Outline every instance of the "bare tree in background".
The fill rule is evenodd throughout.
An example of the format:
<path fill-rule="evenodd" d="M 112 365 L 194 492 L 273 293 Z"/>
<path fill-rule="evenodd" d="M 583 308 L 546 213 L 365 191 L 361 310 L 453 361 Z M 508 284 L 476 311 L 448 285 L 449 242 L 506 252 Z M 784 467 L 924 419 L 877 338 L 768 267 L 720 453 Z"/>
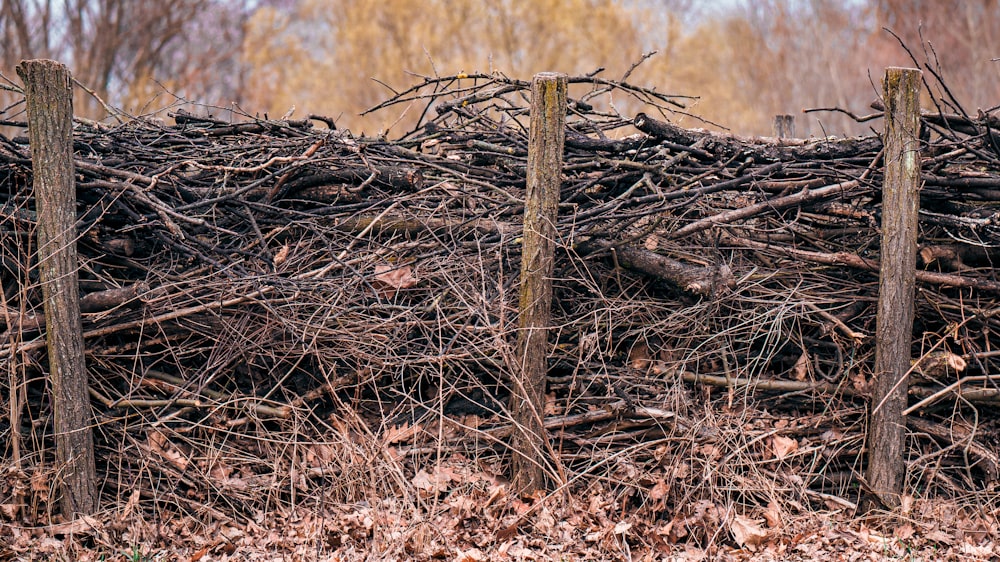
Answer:
<path fill-rule="evenodd" d="M 75 77 L 111 104 L 137 115 L 174 103 L 173 94 L 195 101 L 226 106 L 235 101 L 251 112 L 279 115 L 297 106 L 299 116 L 316 112 L 342 118 L 342 126 L 370 133 L 393 125 L 393 133 L 405 130 L 415 111 L 394 124 L 399 115 L 357 116 L 361 111 L 383 100 L 390 92 L 371 77 L 396 89 L 414 83 L 419 75 L 496 70 L 523 77 L 544 69 L 583 74 L 605 66 L 605 76 L 621 76 L 644 51 L 660 50 L 629 78 L 674 93 L 704 96 L 693 112 L 741 133 L 770 134 L 773 116 L 811 107 L 838 107 L 863 114 L 879 91 L 875 84 L 886 66 L 913 66 L 907 54 L 883 26 L 899 34 L 922 61 L 921 38 L 933 44 L 943 77 L 967 111 L 990 108 L 1000 88 L 1000 53 L 1000 6 L 998 0 L 742 0 L 709 4 L 686 0 L 541 0 L 531 3 L 502 0 L 385 0 L 378 2 L 335 0 L 0 0 L 0 72 L 13 77 L 13 66 L 23 58 L 49 57 L 68 63 Z M 797 131 L 815 134 L 862 134 L 870 128 L 836 112 L 799 116 Z M 81 95 L 76 108 L 84 115 L 101 118 L 105 112 L 95 100 Z M 615 99 L 616 108 L 629 113 L 628 100 Z M 683 120 L 681 125 L 704 126 L 700 121 Z"/>
<path fill-rule="evenodd" d="M 367 128 L 369 134 L 393 126 L 392 133 L 403 133 L 420 112 L 412 107 L 405 117 L 388 111 L 364 120 L 356 114 L 386 99 L 391 93 L 387 86 L 400 89 L 420 80 L 420 75 L 467 73 L 498 71 L 509 75 L 529 77 L 536 72 L 550 70 L 582 75 L 607 66 L 607 76 L 620 76 L 642 53 L 632 12 L 617 0 L 539 0 L 531 3 L 502 0 L 385 0 L 373 3 L 348 0 L 300 0 L 290 9 L 277 6 L 263 7 L 250 20 L 244 53 L 254 69 L 248 82 L 248 106 L 280 115 L 294 105 L 303 113 L 319 113 L 342 117 L 340 124 L 358 132 Z"/>
<path fill-rule="evenodd" d="M 681 67 L 696 56 L 705 70 L 693 69 L 681 75 L 699 85 L 687 91 L 705 95 L 703 110 L 712 118 L 741 132 L 768 134 L 772 116 L 811 107 L 836 107 L 860 114 L 869 113 L 869 104 L 880 94 L 877 85 L 885 67 L 915 65 L 897 39 L 883 28 L 896 32 L 921 63 L 929 59 L 967 111 L 990 108 L 1000 90 L 1000 63 L 991 60 L 1000 54 L 1000 3 L 996 0 L 876 0 L 852 2 L 829 0 L 742 0 L 734 9 L 719 13 L 687 33 L 697 38 L 696 47 L 679 54 L 672 68 Z M 844 114 L 825 112 L 798 116 L 811 134 L 870 134 L 870 124 L 858 124 Z M 943 92 L 936 92 L 937 98 L 948 98 Z"/>
<path fill-rule="evenodd" d="M 809 107 L 838 107 L 864 114 L 867 104 L 878 95 L 867 75 L 867 70 L 873 61 L 866 60 L 865 50 L 861 48 L 869 39 L 873 22 L 868 9 L 861 3 L 852 3 L 833 0 L 809 0 L 794 2 L 786 0 L 763 0 L 744 4 L 742 19 L 746 20 L 756 39 L 744 43 L 747 47 L 738 51 L 738 59 L 733 65 L 747 74 L 746 82 L 766 113 L 773 115 L 786 113 L 797 114 L 798 134 L 860 134 L 867 131 L 868 125 L 859 125 L 845 115 L 837 113 L 801 115 L 801 109 Z M 767 124 L 761 122 L 758 133 L 767 133 Z M 881 76 L 881 68 L 877 68 L 874 76 Z"/>
<path fill-rule="evenodd" d="M 112 105 L 122 107 L 131 113 L 140 113 L 151 99 L 163 90 L 159 85 L 200 101 L 223 102 L 239 97 L 245 70 L 238 62 L 243 40 L 243 24 L 257 4 L 232 0 L 162 0 L 155 2 L 139 2 L 128 0 L 66 0 L 58 4 L 47 0 L 4 0 L 0 5 L 0 53 L 0 71 L 7 75 L 20 60 L 30 58 L 54 58 L 69 65 L 76 79 Z M 94 117 L 104 117 L 102 107 L 94 98 L 80 96 L 77 106 L 78 113 Z"/>
<path fill-rule="evenodd" d="M 1000 61 L 993 60 L 1000 56 L 1000 3 L 996 0 L 873 0 L 872 4 L 877 26 L 890 29 L 900 36 L 922 63 L 926 55 L 942 74 L 950 90 L 967 111 L 986 110 L 997 103 L 1000 90 Z M 913 64 L 899 46 L 897 40 L 886 33 L 882 33 L 872 44 L 874 55 L 887 60 L 886 66 L 895 64 L 909 66 Z M 948 98 L 943 92 L 934 92 L 937 98 Z M 958 111 L 954 106 L 947 111 Z"/>

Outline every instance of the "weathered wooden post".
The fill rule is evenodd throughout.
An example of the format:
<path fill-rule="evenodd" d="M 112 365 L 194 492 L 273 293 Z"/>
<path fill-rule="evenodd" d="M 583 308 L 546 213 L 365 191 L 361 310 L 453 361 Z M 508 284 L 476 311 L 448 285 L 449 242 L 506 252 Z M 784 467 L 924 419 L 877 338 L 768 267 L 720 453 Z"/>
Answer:
<path fill-rule="evenodd" d="M 538 73 L 532 80 L 527 178 L 520 285 L 518 355 L 520 373 L 515 373 L 510 400 L 510 410 L 515 426 L 511 439 L 512 457 L 512 482 L 515 490 L 526 494 L 545 487 L 545 457 L 549 449 L 543 423 L 544 396 L 546 382 L 549 326 L 551 315 L 552 287 L 551 279 L 554 263 L 557 210 L 560 190 L 567 101 L 567 75 L 555 73 Z"/>
<path fill-rule="evenodd" d="M 38 265 L 43 294 L 57 464 L 62 493 L 62 513 L 67 519 L 95 513 L 98 507 L 91 410 L 83 344 L 77 266 L 76 233 L 76 203 L 72 135 L 72 89 L 70 72 L 63 64 L 47 60 L 22 61 L 15 69 L 24 83 L 31 150 L 34 195 L 38 220 Z"/>
<path fill-rule="evenodd" d="M 795 115 L 783 114 L 774 116 L 773 129 L 773 134 L 775 138 L 795 138 Z"/>
<path fill-rule="evenodd" d="M 867 480 L 872 492 L 878 498 L 869 498 L 864 507 L 866 511 L 875 508 L 879 502 L 887 507 L 897 507 L 900 503 L 905 471 L 904 453 L 906 424 L 904 415 L 908 386 L 906 374 L 910 368 L 913 321 L 920 179 L 919 131 L 920 123 L 919 97 L 921 86 L 921 72 L 915 69 L 887 68 L 884 79 L 885 117 L 884 140 L 884 179 L 882 205 L 881 262 L 877 318 L 875 371 L 869 423 Z"/>

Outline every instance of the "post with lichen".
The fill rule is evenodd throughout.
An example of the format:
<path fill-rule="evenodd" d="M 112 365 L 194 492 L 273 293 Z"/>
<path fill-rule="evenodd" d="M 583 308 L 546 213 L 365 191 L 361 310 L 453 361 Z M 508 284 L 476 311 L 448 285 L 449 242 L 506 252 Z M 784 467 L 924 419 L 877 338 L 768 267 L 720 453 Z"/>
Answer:
<path fill-rule="evenodd" d="M 72 127 L 72 90 L 70 73 L 64 65 L 50 60 L 22 61 L 16 69 L 24 84 L 32 165 L 34 197 L 38 219 L 37 259 L 43 296 L 57 466 L 63 516 L 68 519 L 95 513 L 98 508 L 92 418 L 84 353 L 77 267 L 75 193 Z"/>
<path fill-rule="evenodd" d="M 879 506 L 894 508 L 900 505 L 905 471 L 904 453 L 906 424 L 904 414 L 908 387 L 907 374 L 911 364 L 911 354 L 918 224 L 920 165 L 919 145 L 921 72 L 915 69 L 887 68 L 884 79 L 885 114 L 884 139 L 884 178 L 882 202 L 881 255 L 875 366 L 867 446 L 868 452 L 867 480 L 870 492 L 864 506 L 867 511 Z"/>
<path fill-rule="evenodd" d="M 543 423 L 543 414 L 549 345 L 548 338 L 551 310 L 557 211 L 560 189 L 567 100 L 567 76 L 559 73 L 539 73 L 532 80 L 525 209 L 521 267 L 517 356 L 510 400 L 510 409 L 515 428 L 511 438 L 513 487 L 518 493 L 527 494 L 546 487 L 546 469 L 556 459 L 548 459 L 550 449 Z"/>

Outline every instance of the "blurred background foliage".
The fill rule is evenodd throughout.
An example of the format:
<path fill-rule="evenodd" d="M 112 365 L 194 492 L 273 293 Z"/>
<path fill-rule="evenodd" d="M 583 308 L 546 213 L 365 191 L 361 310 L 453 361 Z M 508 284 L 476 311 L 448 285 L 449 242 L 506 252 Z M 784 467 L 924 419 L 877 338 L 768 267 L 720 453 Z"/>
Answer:
<path fill-rule="evenodd" d="M 0 73 L 15 81 L 14 65 L 25 58 L 53 58 L 66 63 L 79 81 L 111 105 L 133 115 L 147 115 L 194 101 L 218 107 L 211 113 L 224 119 L 231 110 L 268 117 L 326 115 L 356 133 L 400 135 L 414 123 L 422 107 L 395 108 L 362 117 L 361 112 L 426 76 L 490 71 L 523 78 L 545 69 L 581 75 L 603 68 L 602 77 L 619 78 L 646 52 L 657 50 L 628 80 L 674 94 L 699 96 L 690 112 L 742 134 L 770 134 L 773 115 L 814 107 L 838 107 L 865 115 L 885 66 L 912 66 L 909 56 L 885 27 L 898 34 L 919 58 L 937 59 L 945 81 L 968 111 L 990 110 L 1000 90 L 1000 7 L 997 0 L 548 0 L 253 0 L 3 0 L 0 4 Z M 838 113 L 815 113 L 797 118 L 799 135 L 862 134 L 869 129 Z M 76 113 L 95 119 L 105 118 L 108 112 L 90 95 L 76 96 Z M 672 118 L 686 126 L 705 126 L 703 122 L 678 114 Z M 615 100 L 617 108 L 627 113 L 639 110 L 627 99 Z"/>

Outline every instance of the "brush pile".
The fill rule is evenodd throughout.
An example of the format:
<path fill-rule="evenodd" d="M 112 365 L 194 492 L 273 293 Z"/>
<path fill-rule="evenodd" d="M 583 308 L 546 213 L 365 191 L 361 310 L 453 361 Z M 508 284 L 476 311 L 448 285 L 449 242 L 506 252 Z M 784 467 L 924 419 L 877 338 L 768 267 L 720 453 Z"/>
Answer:
<path fill-rule="evenodd" d="M 113 126 L 78 120 L 75 138 L 84 331 L 106 501 L 135 494 L 165 511 L 238 521 L 270 506 L 317 502 L 351 502 L 410 494 L 413 475 L 434 458 L 462 453 L 502 473 L 510 424 L 504 411 L 516 362 L 517 292 L 527 144 L 527 83 L 492 74 L 429 79 L 382 105 L 424 108 L 418 127 L 396 140 L 365 138 L 317 125 L 329 119 L 229 122 L 177 110 L 172 124 L 140 119 Z M 607 487 L 621 504 L 681 522 L 695 516 L 697 501 L 803 510 L 812 503 L 850 507 L 857 498 L 856 476 L 862 473 L 865 400 L 873 362 L 882 170 L 880 138 L 750 139 L 675 126 L 686 99 L 587 75 L 572 79 L 561 201 L 546 425 L 563 464 L 550 476 L 572 488 Z M 1000 331 L 1000 283 L 992 268 L 1000 254 L 1000 119 L 986 112 L 972 117 L 956 108 L 925 114 L 917 295 L 908 490 L 959 496 L 991 488 L 998 479 Z M 50 465 L 44 324 L 36 269 L 30 150 L 24 137 L 0 137 L 0 214 L 2 286 L 0 394 L 10 398 L 0 425 L 9 482 L 30 482 Z M 49 498 L 36 486 L 9 484 L 3 503 L 19 506 L 4 517 L 38 521 Z M 625 116 L 609 101 L 612 94 L 627 107 L 646 111 Z"/>

